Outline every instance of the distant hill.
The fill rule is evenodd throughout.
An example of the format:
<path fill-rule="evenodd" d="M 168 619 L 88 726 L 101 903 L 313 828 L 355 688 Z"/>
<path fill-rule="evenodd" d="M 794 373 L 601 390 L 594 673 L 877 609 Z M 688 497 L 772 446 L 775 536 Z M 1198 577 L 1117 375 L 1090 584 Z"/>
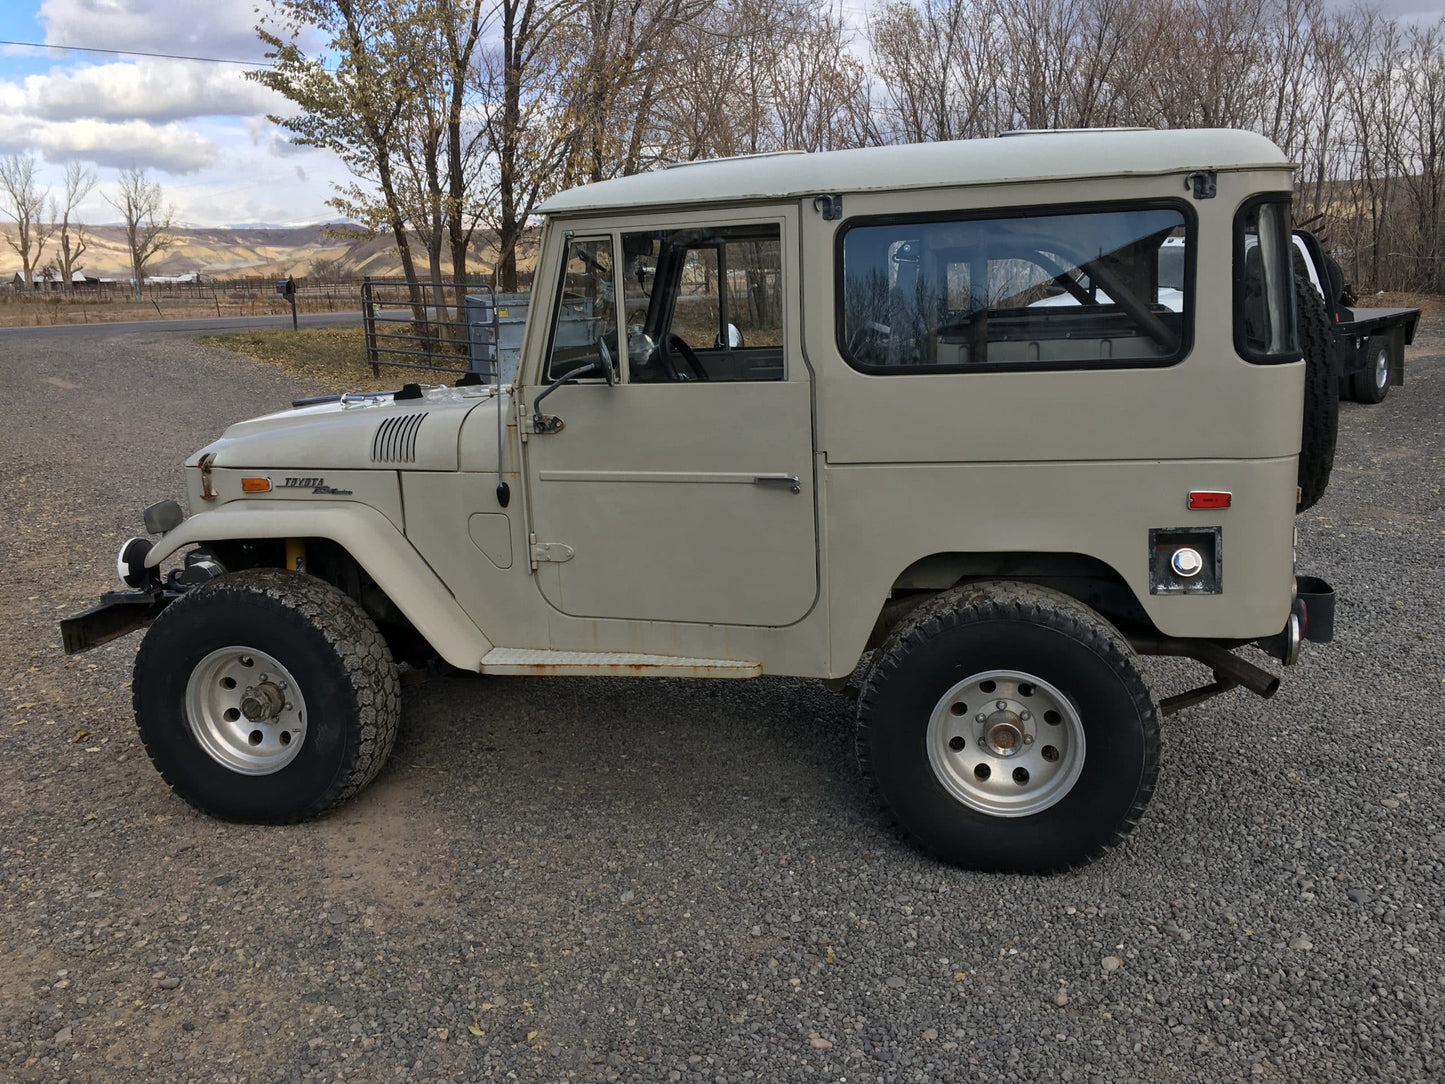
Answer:
<path fill-rule="evenodd" d="M 329 236 L 321 225 L 292 228 L 179 228 L 169 231 L 177 242 L 147 264 L 147 274 L 182 275 L 198 272 L 220 278 L 310 276 L 317 261 L 331 261 L 328 271 L 354 277 L 401 278 L 401 264 L 390 235 L 355 241 Z M 86 274 L 122 280 L 129 279 L 129 258 L 123 226 L 87 226 L 88 247 L 81 261 Z M 489 273 L 496 254 L 489 247 L 490 236 L 473 245 L 474 271 Z M 0 281 L 8 281 L 21 268 L 18 259 L 8 246 L 0 245 Z M 426 265 L 425 252 L 414 239 L 413 249 L 422 270 Z M 42 257 L 47 264 L 56 256 L 52 241 Z M 444 255 L 444 266 L 450 267 L 450 258 Z"/>

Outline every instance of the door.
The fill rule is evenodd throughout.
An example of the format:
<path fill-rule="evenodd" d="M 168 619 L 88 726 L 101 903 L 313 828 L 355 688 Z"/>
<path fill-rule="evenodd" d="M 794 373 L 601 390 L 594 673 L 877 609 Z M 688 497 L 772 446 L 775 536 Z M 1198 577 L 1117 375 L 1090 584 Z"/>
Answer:
<path fill-rule="evenodd" d="M 615 366 L 615 385 L 601 378 L 596 367 L 555 388 L 540 405 L 540 413 L 560 420 L 560 429 L 528 436 L 526 462 L 539 591 L 559 612 L 580 617 L 782 627 L 803 618 L 818 596 L 810 382 L 784 302 L 796 293 L 795 230 L 783 211 L 765 220 L 650 222 L 646 228 L 570 235 L 561 282 L 556 282 L 544 371 L 548 381 L 605 358 Z M 535 387 L 526 400 L 529 414 L 541 388 Z"/>

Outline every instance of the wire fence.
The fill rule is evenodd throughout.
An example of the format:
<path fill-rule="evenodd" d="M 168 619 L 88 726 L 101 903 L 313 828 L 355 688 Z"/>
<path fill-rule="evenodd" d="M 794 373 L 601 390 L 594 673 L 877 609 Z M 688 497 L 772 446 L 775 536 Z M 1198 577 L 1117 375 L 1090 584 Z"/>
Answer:
<path fill-rule="evenodd" d="M 495 305 L 490 302 L 490 287 L 429 281 L 367 279 L 361 285 L 361 302 L 367 357 L 375 376 L 383 366 L 460 374 L 490 368 L 492 357 L 489 347 L 496 343 Z"/>
<path fill-rule="evenodd" d="M 243 279 L 172 283 L 146 283 L 137 294 L 131 283 L 107 281 L 73 285 L 68 291 L 50 285 L 24 289 L 11 282 L 0 286 L 0 325 L 53 324 L 80 322 L 103 322 L 128 319 L 281 315 L 291 313 L 289 301 L 276 293 L 276 280 L 252 277 Z M 360 305 L 362 282 L 311 282 L 299 280 L 296 289 L 297 311 L 304 313 L 330 313 L 356 311 Z"/>

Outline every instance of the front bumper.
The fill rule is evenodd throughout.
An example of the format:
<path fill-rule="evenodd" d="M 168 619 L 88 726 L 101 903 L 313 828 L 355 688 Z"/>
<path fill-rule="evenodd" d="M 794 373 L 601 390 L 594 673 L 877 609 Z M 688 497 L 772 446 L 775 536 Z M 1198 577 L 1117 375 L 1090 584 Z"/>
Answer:
<path fill-rule="evenodd" d="M 149 626 L 178 593 L 157 586 L 149 589 L 107 592 L 102 597 L 100 605 L 63 619 L 60 624 L 65 654 L 76 654 L 101 645 L 135 630 Z"/>

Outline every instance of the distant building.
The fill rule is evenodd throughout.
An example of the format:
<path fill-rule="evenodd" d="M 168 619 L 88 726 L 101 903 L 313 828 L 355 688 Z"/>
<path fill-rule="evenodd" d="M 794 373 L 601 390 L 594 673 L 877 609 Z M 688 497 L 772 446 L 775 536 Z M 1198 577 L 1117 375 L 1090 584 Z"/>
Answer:
<path fill-rule="evenodd" d="M 15 273 L 9 285 L 14 292 L 58 292 L 62 291 L 63 277 L 57 269 L 47 268 L 34 274 L 34 284 L 27 284 L 21 272 Z M 114 279 L 88 275 L 81 271 L 72 272 L 70 285 L 72 290 L 79 289 L 97 289 L 103 286 L 113 285 Z"/>
<path fill-rule="evenodd" d="M 145 277 L 144 282 L 145 286 L 168 285 L 199 285 L 214 282 L 213 277 L 199 272 L 193 272 L 185 275 L 164 276 L 156 275 Z"/>

